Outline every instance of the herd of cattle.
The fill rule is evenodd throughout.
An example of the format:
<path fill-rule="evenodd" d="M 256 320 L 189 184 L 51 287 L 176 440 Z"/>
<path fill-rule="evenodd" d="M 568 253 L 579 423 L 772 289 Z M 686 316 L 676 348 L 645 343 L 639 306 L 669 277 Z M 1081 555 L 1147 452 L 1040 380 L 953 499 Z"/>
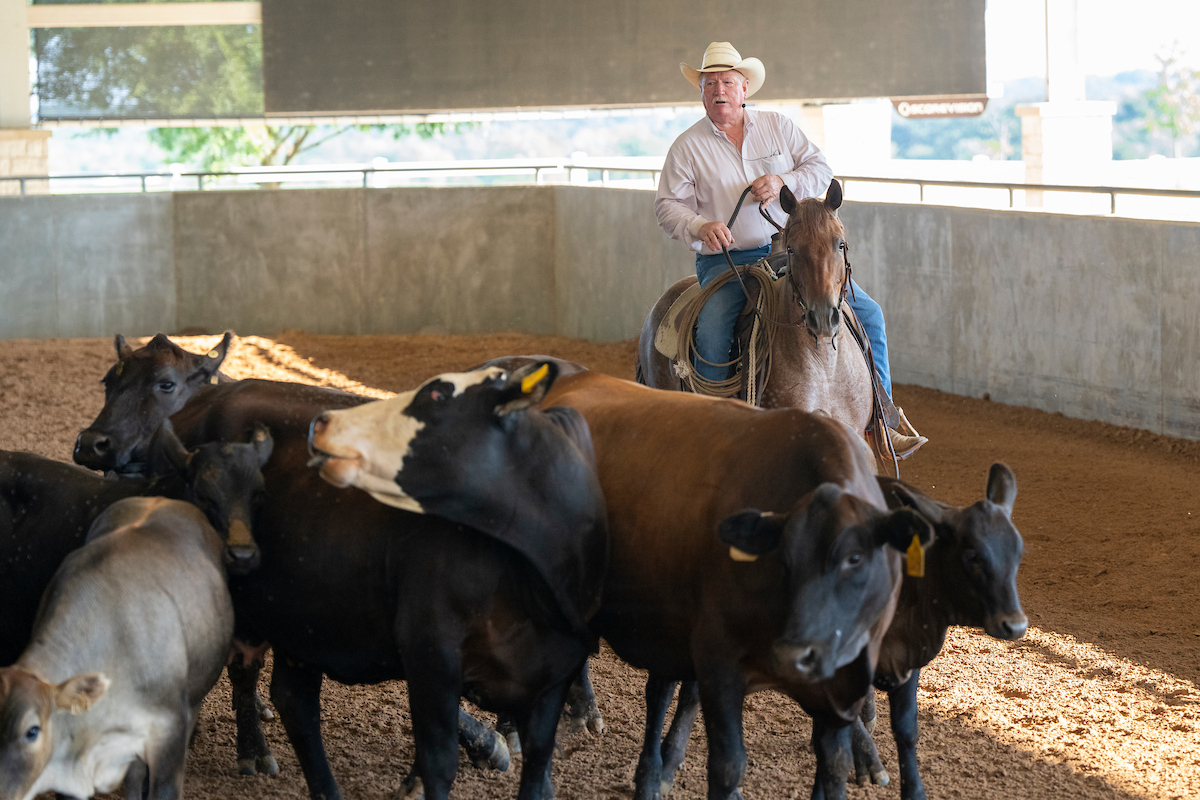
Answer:
<path fill-rule="evenodd" d="M 75 444 L 76 467 L 28 454 L 0 452 L 0 660 L 0 741 L 0 800 L 22 800 L 47 791 L 83 798 L 122 786 L 128 797 L 177 798 L 182 792 L 186 750 L 204 697 L 226 668 L 233 688 L 240 773 L 278 771 L 259 724 L 269 711 L 255 690 L 265 650 L 274 649 L 270 695 L 314 798 L 342 798 L 321 742 L 320 693 L 323 676 L 348 684 L 407 680 L 416 758 L 401 793 L 445 799 L 458 769 L 460 744 L 475 763 L 506 770 L 511 752 L 521 752 L 520 798 L 552 798 L 551 769 L 559 720 L 603 729 L 586 665 L 603 637 L 622 660 L 647 671 L 645 740 L 635 773 L 635 798 L 658 798 L 668 793 L 699 710 L 708 736 L 708 798 L 736 798 L 746 766 L 741 714 L 746 694 L 771 688 L 792 698 L 813 718 L 814 798 L 844 798 L 847 779 L 888 783 L 873 742 L 874 686 L 888 692 L 903 798 L 925 798 L 916 756 L 917 688 L 921 668 L 939 654 L 949 625 L 975 626 L 1000 639 L 1019 639 L 1028 627 L 1015 588 L 1023 542 L 1010 520 L 1017 486 L 1007 466 L 992 465 L 983 499 L 964 509 L 941 504 L 898 480 L 876 476 L 874 457 L 850 428 L 823 415 L 646 388 L 549 357 L 506 357 L 465 373 L 438 375 L 414 390 L 382 402 L 309 385 L 227 378 L 219 370 L 233 338 L 228 333 L 212 351 L 192 355 L 160 334 L 137 351 L 117 336 L 117 362 L 104 377 L 105 406 Z M 459 709 L 463 697 L 499 717 L 495 730 Z M 678 685 L 679 702 L 668 735 L 662 729 Z"/>

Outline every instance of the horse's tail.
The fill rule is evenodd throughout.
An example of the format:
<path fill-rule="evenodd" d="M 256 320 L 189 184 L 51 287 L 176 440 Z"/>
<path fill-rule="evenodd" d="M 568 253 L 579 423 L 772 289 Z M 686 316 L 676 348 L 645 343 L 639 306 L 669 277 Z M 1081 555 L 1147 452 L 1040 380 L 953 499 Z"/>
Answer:
<path fill-rule="evenodd" d="M 648 386 L 645 376 L 642 360 L 639 355 L 635 360 L 635 379 L 636 383 L 646 386 Z"/>

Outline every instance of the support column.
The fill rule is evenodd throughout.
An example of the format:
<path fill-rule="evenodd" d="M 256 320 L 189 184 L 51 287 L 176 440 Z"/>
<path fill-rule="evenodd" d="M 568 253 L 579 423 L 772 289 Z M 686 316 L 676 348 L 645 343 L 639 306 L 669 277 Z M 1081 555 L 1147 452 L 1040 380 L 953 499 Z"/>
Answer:
<path fill-rule="evenodd" d="M 29 68 L 30 50 L 30 32 L 27 15 L 27 0 L 0 0 L 0 175 L 49 175 L 49 154 L 48 143 L 51 131 L 31 129 L 30 99 L 31 85 Z M 1 181 L 0 194 L 20 194 L 20 183 L 12 181 Z M 26 188 L 26 193 L 45 193 L 48 189 L 48 181 L 30 181 Z"/>
<path fill-rule="evenodd" d="M 1108 101 L 1085 101 L 1084 77 L 1079 58 L 1078 0 L 1046 0 L 1047 102 L 1016 106 L 1022 124 L 1022 160 L 1025 166 L 1025 183 L 1088 183 L 1088 168 L 1112 160 L 1112 118 L 1116 111 L 1116 104 Z M 1035 190 L 1026 190 L 1026 207 L 1042 207 L 1043 192 Z"/>

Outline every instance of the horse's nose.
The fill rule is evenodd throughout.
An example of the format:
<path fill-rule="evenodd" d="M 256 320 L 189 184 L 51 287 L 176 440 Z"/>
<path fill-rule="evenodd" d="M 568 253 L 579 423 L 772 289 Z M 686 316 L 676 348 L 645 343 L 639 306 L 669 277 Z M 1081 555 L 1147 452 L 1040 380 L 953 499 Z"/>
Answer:
<path fill-rule="evenodd" d="M 837 307 L 830 307 L 826 308 L 811 308 L 806 312 L 805 321 L 807 326 L 812 333 L 817 336 L 832 336 L 836 334 L 840 324 L 841 316 Z"/>

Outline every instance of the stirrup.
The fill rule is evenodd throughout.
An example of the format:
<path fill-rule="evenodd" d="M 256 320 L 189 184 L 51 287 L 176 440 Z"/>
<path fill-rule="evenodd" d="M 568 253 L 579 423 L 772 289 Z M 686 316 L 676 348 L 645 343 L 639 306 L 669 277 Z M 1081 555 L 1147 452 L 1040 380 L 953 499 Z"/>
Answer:
<path fill-rule="evenodd" d="M 905 459 L 911 456 L 922 446 L 928 442 L 928 438 L 919 434 L 907 419 L 901 407 L 896 407 L 899 419 L 899 423 L 895 429 L 889 428 L 887 430 L 892 447 L 898 459 Z"/>

